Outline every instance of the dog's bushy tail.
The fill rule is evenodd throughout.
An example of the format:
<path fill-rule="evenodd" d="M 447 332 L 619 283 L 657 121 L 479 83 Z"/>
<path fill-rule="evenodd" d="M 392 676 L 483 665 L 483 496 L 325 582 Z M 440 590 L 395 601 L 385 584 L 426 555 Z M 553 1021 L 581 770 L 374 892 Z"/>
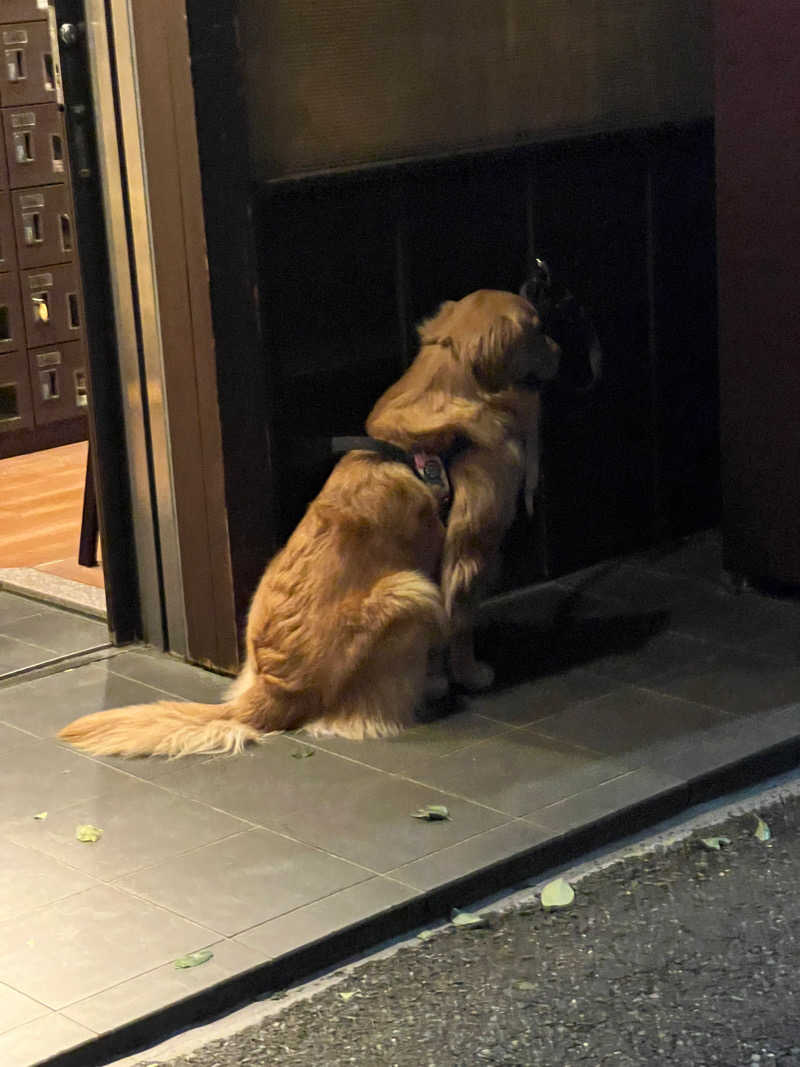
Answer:
<path fill-rule="evenodd" d="M 257 741 L 263 732 L 241 719 L 240 699 L 223 704 L 213 705 L 165 701 L 153 704 L 131 706 L 88 714 L 68 724 L 58 734 L 59 738 L 92 755 L 133 757 L 151 755 L 165 755 L 173 758 L 195 753 L 239 753 L 248 742 Z"/>

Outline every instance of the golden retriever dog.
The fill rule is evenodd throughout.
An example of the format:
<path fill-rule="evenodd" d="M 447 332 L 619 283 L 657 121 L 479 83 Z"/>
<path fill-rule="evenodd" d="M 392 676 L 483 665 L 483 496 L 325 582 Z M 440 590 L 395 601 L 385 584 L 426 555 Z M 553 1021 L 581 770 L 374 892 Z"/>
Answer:
<path fill-rule="evenodd" d="M 58 737 L 92 754 L 132 756 L 235 752 L 269 732 L 299 729 L 356 739 L 393 735 L 412 722 L 423 697 L 429 655 L 450 638 L 450 671 L 455 682 L 474 690 L 491 685 L 491 670 L 475 661 L 472 649 L 472 618 L 481 581 L 513 516 L 527 468 L 527 495 L 535 482 L 539 397 L 534 384 L 552 378 L 558 369 L 559 347 L 543 333 L 535 308 L 524 298 L 508 292 L 482 290 L 446 304 L 419 328 L 420 352 L 407 372 L 378 402 L 366 422 L 369 433 L 385 445 L 383 451 L 353 450 L 341 459 L 286 544 L 269 563 L 252 601 L 246 628 L 246 663 L 223 704 L 215 705 L 167 701 L 93 713 L 66 725 Z M 415 472 L 433 462 L 434 478 L 429 483 Z M 441 480 L 439 456 L 448 465 L 447 476 Z M 449 497 L 449 515 L 441 513 L 445 497 Z"/>

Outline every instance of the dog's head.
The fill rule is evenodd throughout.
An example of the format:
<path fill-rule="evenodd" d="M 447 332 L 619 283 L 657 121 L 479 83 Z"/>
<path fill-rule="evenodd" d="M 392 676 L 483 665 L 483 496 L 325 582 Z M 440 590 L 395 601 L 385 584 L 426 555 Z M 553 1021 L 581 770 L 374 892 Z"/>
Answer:
<path fill-rule="evenodd" d="M 434 344 L 450 350 L 452 357 L 471 373 L 480 388 L 490 393 L 499 392 L 511 386 L 522 384 L 534 387 L 555 377 L 559 367 L 560 351 L 557 343 L 545 335 L 537 311 L 527 299 L 509 292 L 493 290 L 478 290 L 458 301 L 449 301 L 443 304 L 435 315 L 418 327 L 422 345 Z"/>
<path fill-rule="evenodd" d="M 585 310 L 571 292 L 561 283 L 553 280 L 549 267 L 543 260 L 537 258 L 534 272 L 520 288 L 521 296 L 535 307 L 545 333 L 557 343 L 562 353 L 557 383 L 560 388 L 572 393 L 585 393 L 594 388 L 601 378 L 603 355 L 594 328 Z"/>

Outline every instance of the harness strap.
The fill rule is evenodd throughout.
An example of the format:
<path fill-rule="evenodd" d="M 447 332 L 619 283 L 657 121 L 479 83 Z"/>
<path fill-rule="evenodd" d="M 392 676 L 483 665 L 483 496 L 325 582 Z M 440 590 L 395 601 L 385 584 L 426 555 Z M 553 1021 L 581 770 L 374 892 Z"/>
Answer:
<path fill-rule="evenodd" d="M 438 502 L 443 516 L 447 514 L 451 500 L 451 489 L 445 461 L 441 456 L 419 450 L 408 452 L 388 442 L 368 437 L 346 437 L 331 437 L 331 452 L 335 455 L 340 455 L 353 450 L 363 450 L 375 452 L 388 460 L 403 463 L 431 490 Z"/>

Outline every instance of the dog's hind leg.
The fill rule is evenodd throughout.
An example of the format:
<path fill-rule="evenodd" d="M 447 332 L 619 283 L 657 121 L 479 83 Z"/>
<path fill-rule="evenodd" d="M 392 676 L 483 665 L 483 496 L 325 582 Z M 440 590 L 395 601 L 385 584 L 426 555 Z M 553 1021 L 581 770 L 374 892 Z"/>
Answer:
<path fill-rule="evenodd" d="M 331 734 L 354 739 L 395 735 L 413 722 L 415 710 L 421 701 L 424 688 L 429 651 L 442 640 L 445 625 L 440 590 L 419 572 L 399 572 L 378 580 L 362 605 L 359 632 L 354 636 L 351 648 L 351 669 L 342 676 L 336 692 L 326 702 L 327 710 L 306 727 L 309 732 L 320 735 Z"/>

